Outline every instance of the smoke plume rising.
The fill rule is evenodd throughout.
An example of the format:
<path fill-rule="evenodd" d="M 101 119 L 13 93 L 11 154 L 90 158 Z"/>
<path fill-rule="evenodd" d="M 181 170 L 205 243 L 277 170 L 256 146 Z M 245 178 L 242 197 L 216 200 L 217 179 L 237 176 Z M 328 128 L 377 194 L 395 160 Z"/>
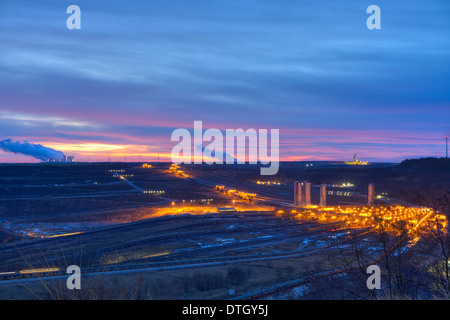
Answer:
<path fill-rule="evenodd" d="M 5 139 L 7 140 L 0 141 L 0 147 L 3 151 L 23 154 L 28 155 L 40 160 L 47 161 L 51 160 L 56 161 L 64 161 L 65 157 L 64 153 L 38 144 L 34 144 L 26 142 L 15 142 L 10 139 Z"/>

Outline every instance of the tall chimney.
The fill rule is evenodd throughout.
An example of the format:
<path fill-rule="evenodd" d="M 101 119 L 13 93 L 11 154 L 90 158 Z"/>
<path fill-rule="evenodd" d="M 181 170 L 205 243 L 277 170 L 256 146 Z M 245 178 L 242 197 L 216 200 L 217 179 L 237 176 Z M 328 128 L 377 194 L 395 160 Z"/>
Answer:
<path fill-rule="evenodd" d="M 311 204 L 311 191 L 310 186 L 311 188 L 311 183 L 306 181 L 304 183 L 305 193 L 304 206 L 310 206 Z"/>
<path fill-rule="evenodd" d="M 294 184 L 294 205 L 297 206 L 301 206 L 303 201 L 302 184 L 301 182 L 295 181 Z"/>
<path fill-rule="evenodd" d="M 323 207 L 326 206 L 326 195 L 327 191 L 326 190 L 326 184 L 322 184 L 321 186 L 320 184 L 320 199 L 319 206 Z"/>
<path fill-rule="evenodd" d="M 368 206 L 370 206 L 374 205 L 375 199 L 375 184 L 372 183 L 368 185 Z"/>

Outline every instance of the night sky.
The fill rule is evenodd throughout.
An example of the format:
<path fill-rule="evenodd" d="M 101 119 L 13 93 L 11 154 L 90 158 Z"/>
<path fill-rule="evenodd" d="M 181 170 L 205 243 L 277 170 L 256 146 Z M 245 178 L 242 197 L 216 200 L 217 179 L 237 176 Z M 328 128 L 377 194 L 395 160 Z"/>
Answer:
<path fill-rule="evenodd" d="M 169 140 L 175 128 L 192 128 L 194 120 L 202 120 L 204 128 L 233 129 L 280 129 L 280 160 L 350 160 L 355 152 L 362 161 L 400 161 L 406 158 L 445 155 L 445 136 L 450 134 L 450 2 L 446 0 L 376 0 L 372 1 L 300 0 L 162 0 L 104 1 L 94 0 L 46 1 L 0 0 L 0 138 L 39 143 L 75 156 L 80 161 L 128 160 L 170 160 L 170 152 L 175 143 Z M 81 8 L 82 30 L 66 29 L 67 7 L 75 3 Z M 381 30 L 370 30 L 366 28 L 367 6 L 375 4 L 381 8 Z M 33 158 L 0 151 L 0 162 L 35 162 Z"/>

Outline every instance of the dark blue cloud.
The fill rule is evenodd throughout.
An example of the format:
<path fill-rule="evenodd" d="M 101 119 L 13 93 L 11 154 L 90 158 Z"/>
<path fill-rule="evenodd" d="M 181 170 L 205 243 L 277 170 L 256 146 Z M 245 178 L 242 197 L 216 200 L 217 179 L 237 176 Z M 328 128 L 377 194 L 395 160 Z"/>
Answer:
<path fill-rule="evenodd" d="M 202 0 L 132 1 L 75 1 L 82 9 L 82 31 L 67 30 L 65 9 L 74 1 L 23 1 L 3 0 L 0 4 L 0 110 L 14 112 L 76 118 L 81 121 L 90 121 L 115 132 L 136 126 L 134 134 L 159 135 L 158 129 L 145 130 L 136 119 L 160 119 L 162 126 L 172 127 L 175 123 L 188 124 L 195 120 L 230 128 L 243 127 L 280 128 L 283 138 L 283 129 L 308 129 L 385 131 L 399 136 L 415 134 L 437 139 L 449 132 L 450 80 L 450 2 L 438 0 L 429 3 L 417 0 L 377 1 L 382 11 L 382 30 L 369 31 L 366 27 L 366 7 L 373 3 L 349 1 Z M 1 130 L 3 136 L 13 131 L 32 134 L 33 130 L 16 122 L 16 129 Z M 80 138 L 73 132 L 73 140 Z"/>

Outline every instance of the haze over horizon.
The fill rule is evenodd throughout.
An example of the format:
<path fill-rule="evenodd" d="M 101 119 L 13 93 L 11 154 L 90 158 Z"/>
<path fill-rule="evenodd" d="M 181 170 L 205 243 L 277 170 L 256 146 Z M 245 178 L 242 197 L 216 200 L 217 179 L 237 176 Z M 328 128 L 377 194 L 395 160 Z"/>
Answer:
<path fill-rule="evenodd" d="M 417 0 L 363 2 L 347 1 L 293 1 L 208 0 L 151 2 L 138 0 L 131 3 L 123 1 L 24 1 L 2 0 L 0 6 L 0 140 L 26 141 L 64 152 L 80 161 L 126 161 L 142 159 L 146 161 L 170 160 L 170 152 L 175 143 L 170 141 L 172 131 L 177 128 L 191 129 L 195 120 L 203 120 L 204 128 L 233 129 L 280 129 L 280 161 L 325 160 L 350 161 L 355 152 L 362 161 L 399 162 L 407 158 L 445 156 L 445 136 L 450 135 L 450 2 L 442 0 L 427 3 Z M 81 7 L 82 14 L 82 30 L 66 29 L 66 8 L 73 3 Z M 366 7 L 376 3 L 382 10 L 382 30 L 366 29 Z M 17 154 L 0 151 L 0 162 L 35 162 L 39 160 Z"/>

